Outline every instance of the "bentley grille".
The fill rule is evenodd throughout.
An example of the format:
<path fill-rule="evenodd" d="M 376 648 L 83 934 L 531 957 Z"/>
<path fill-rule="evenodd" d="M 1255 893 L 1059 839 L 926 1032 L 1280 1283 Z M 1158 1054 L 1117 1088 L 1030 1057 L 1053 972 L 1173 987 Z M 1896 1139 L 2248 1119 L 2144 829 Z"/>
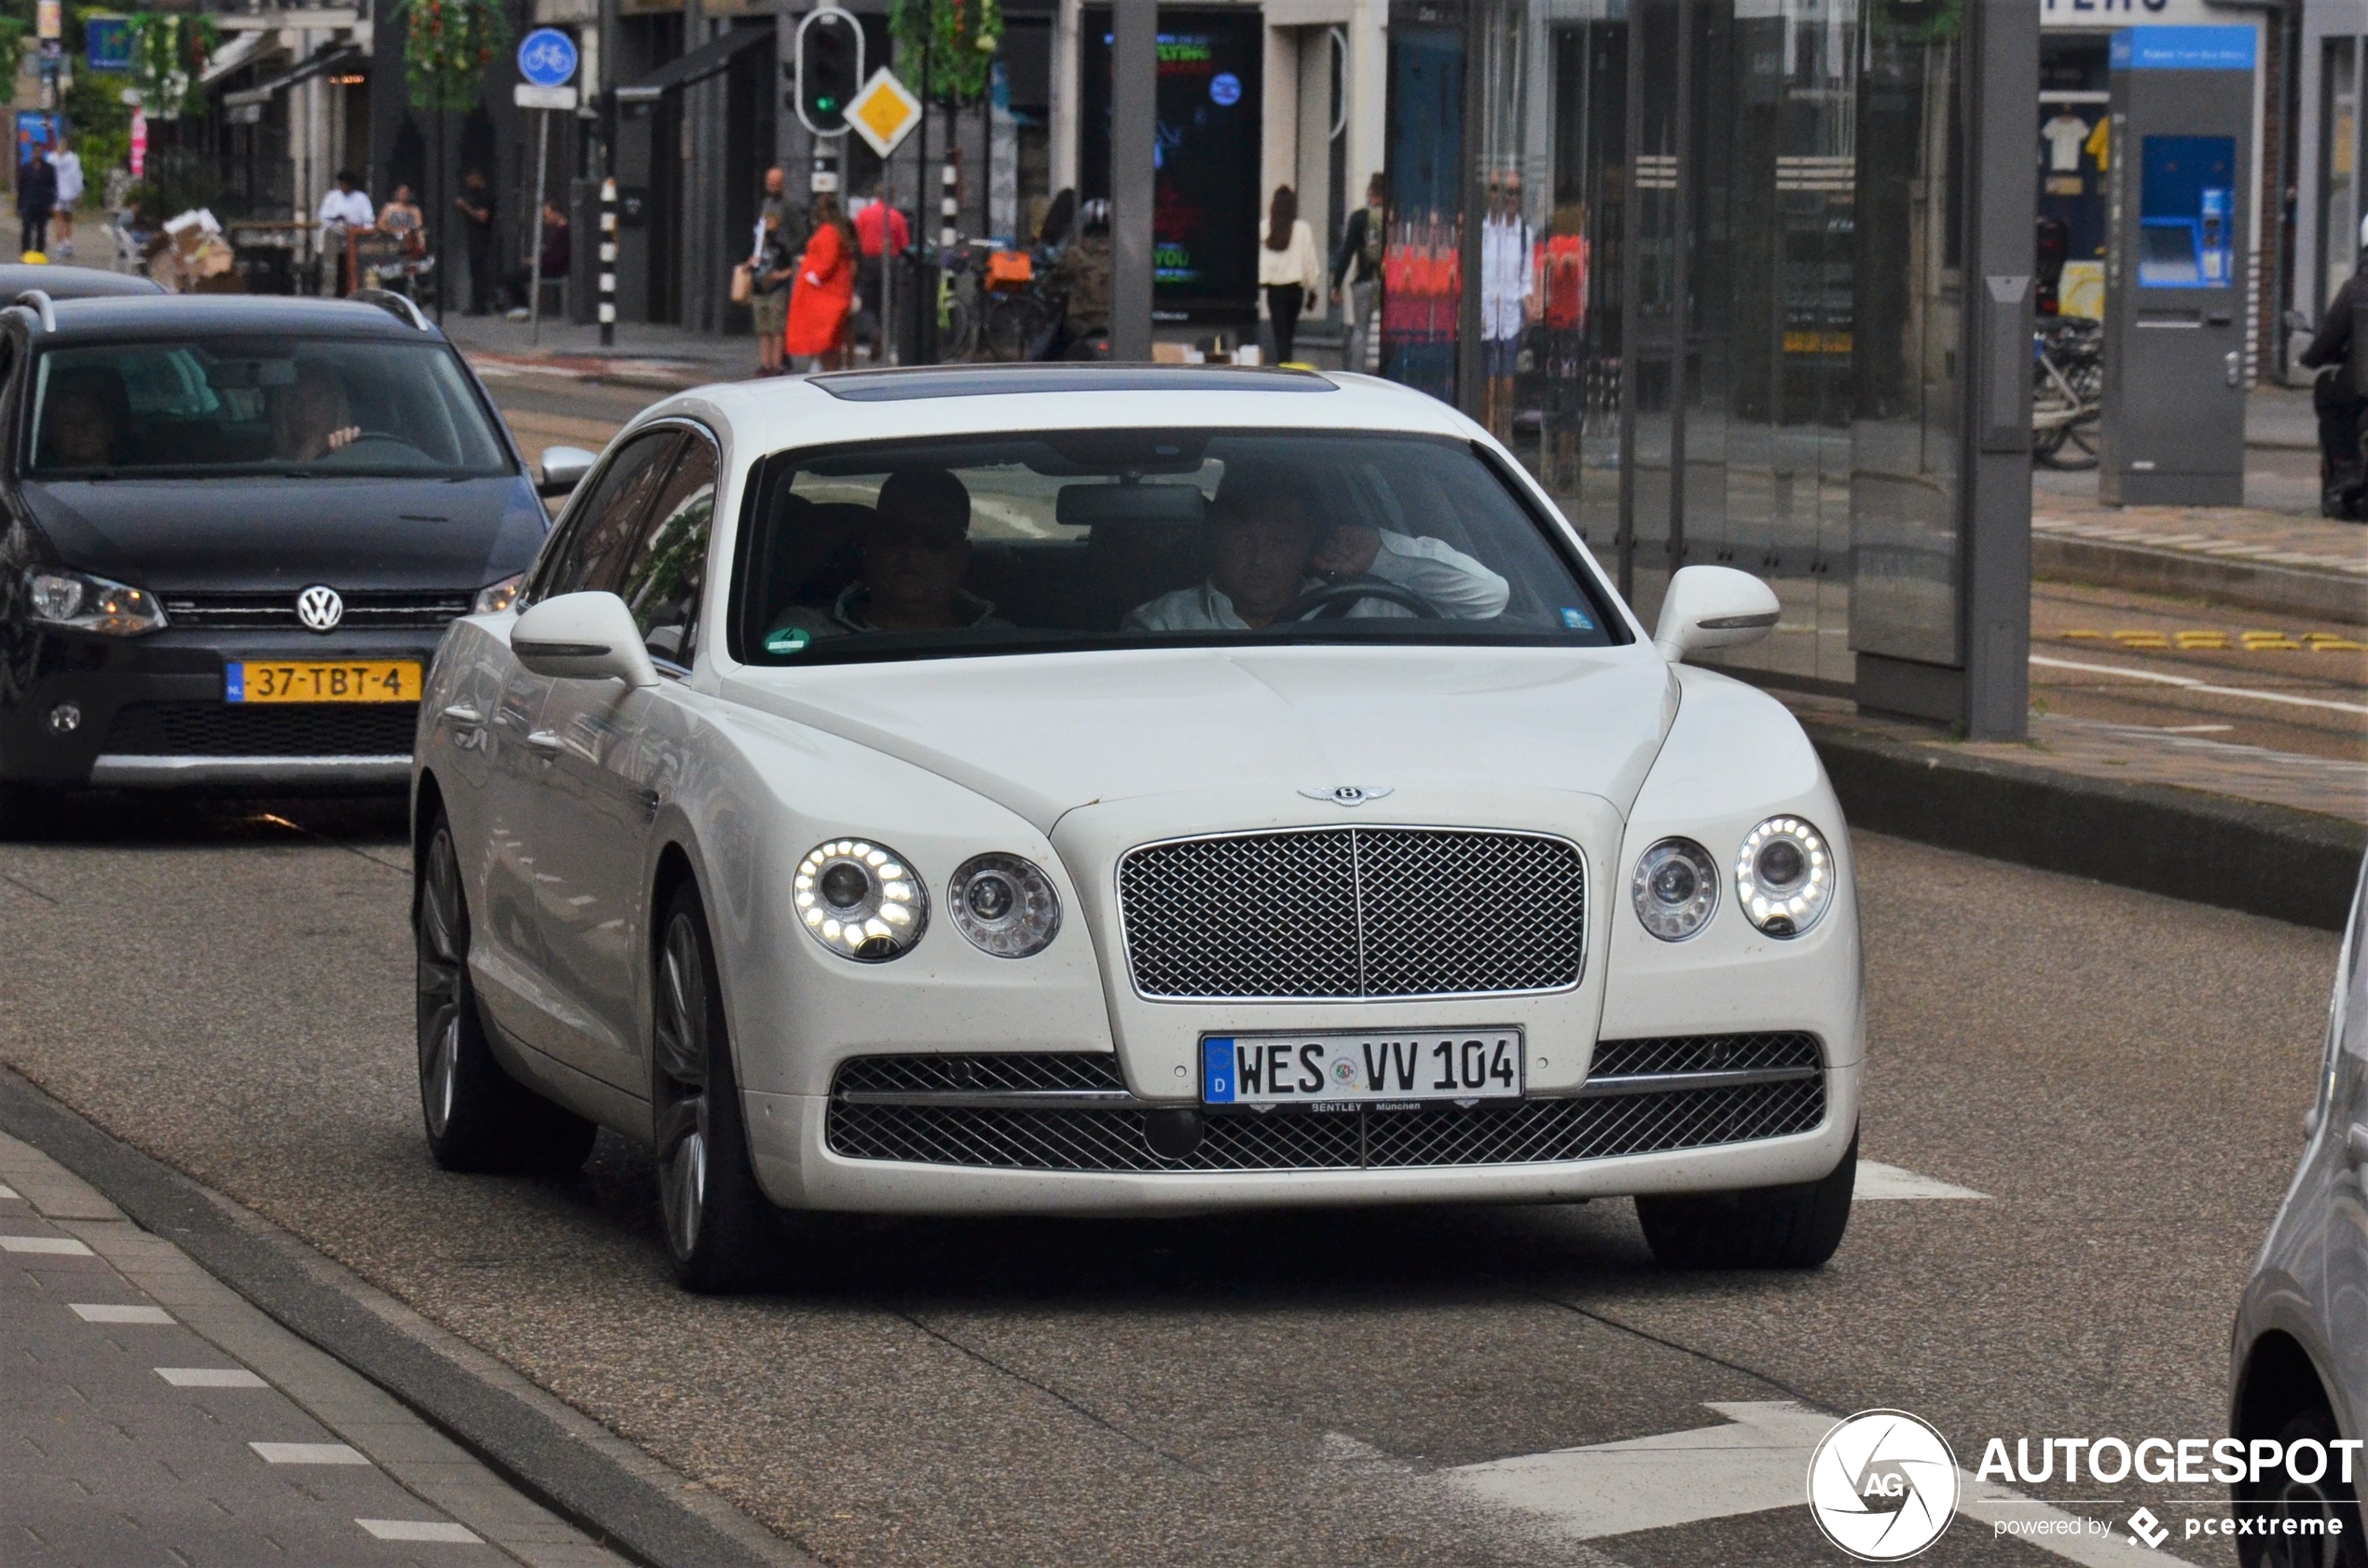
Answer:
<path fill-rule="evenodd" d="M 1191 839 L 1145 846 L 1126 853 L 1118 868 L 1121 908 L 1134 983 L 1145 997 L 1233 1000 L 1408 997 L 1547 991 L 1577 983 L 1584 954 L 1585 872 L 1580 852 L 1570 841 L 1542 834 L 1419 828 L 1345 826 Z"/>

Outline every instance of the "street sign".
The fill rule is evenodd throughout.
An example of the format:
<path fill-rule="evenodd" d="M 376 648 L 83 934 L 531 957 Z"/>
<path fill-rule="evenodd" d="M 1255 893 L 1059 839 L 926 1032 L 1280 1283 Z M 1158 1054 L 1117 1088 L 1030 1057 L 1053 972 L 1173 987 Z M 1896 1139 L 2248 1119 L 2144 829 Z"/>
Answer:
<path fill-rule="evenodd" d="M 88 15 L 86 19 L 86 57 L 89 69 L 94 72 L 116 73 L 128 72 L 132 64 L 129 18 L 119 15 Z"/>
<path fill-rule="evenodd" d="M 565 33 L 556 28 L 543 27 L 530 32 L 519 44 L 517 60 L 520 75 L 533 87 L 553 89 L 570 82 L 579 67 L 579 53 L 574 41 Z"/>
<path fill-rule="evenodd" d="M 571 86 L 544 87 L 521 83 L 514 86 L 514 102 L 518 108 L 535 110 L 573 111 L 578 105 L 578 90 Z"/>
<path fill-rule="evenodd" d="M 847 105 L 847 124 L 885 159 L 921 121 L 921 103 L 889 70 L 884 67 L 876 72 Z"/>
<path fill-rule="evenodd" d="M 62 0 L 36 0 L 36 36 L 44 40 L 57 40 L 62 37 Z"/>

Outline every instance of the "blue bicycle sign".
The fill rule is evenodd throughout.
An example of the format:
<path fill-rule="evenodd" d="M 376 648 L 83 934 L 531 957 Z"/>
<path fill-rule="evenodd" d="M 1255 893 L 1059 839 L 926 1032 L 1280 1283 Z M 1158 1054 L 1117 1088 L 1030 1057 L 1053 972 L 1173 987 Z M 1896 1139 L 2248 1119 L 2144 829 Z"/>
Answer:
<path fill-rule="evenodd" d="M 579 66 L 579 54 L 576 45 L 565 32 L 547 27 L 535 29 L 521 41 L 516 57 L 520 73 L 530 85 L 546 88 L 562 86 L 571 80 Z"/>

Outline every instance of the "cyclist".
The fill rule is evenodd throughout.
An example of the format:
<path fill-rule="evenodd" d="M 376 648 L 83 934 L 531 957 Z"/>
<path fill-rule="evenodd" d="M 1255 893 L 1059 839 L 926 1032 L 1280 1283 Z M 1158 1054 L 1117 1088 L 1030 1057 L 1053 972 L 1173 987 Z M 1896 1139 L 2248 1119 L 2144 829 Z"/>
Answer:
<path fill-rule="evenodd" d="M 2363 219 L 2360 235 L 2361 249 L 2354 274 L 2345 282 L 2321 318 L 2317 333 L 2300 357 L 2300 364 L 2319 372 L 2312 390 L 2322 460 L 2322 516 L 2350 521 L 2362 521 L 2363 480 L 2361 440 L 2363 420 L 2368 420 L 2368 401 L 2359 391 L 2350 367 L 2355 304 L 2368 297 L 2368 219 Z"/>

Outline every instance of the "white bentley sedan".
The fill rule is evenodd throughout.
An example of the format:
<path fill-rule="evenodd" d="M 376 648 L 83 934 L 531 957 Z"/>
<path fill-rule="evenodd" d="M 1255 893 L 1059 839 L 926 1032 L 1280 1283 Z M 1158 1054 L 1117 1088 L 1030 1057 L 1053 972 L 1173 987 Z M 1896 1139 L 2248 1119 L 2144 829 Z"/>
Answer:
<path fill-rule="evenodd" d="M 1128 1214 L 1272 1205 L 1560 1201 L 1632 1194 L 1654 1252 L 1672 1266 L 1813 1267 L 1839 1245 L 1853 1183 L 1862 1042 L 1859 937 L 1845 825 L 1814 752 L 1785 708 L 1750 686 L 1681 662 L 1688 652 L 1765 635 L 1778 601 L 1756 579 L 1714 566 L 1678 572 L 1648 637 L 1546 495 L 1480 428 L 1432 398 L 1368 378 L 1213 367 L 1018 366 L 846 374 L 693 391 L 652 407 L 614 441 L 573 496 L 511 609 L 456 622 L 429 673 L 415 761 L 419 1061 L 429 1146 L 447 1168 L 567 1168 L 604 1124 L 653 1148 L 669 1244 L 686 1286 L 727 1289 L 778 1246 L 778 1210 Z"/>

